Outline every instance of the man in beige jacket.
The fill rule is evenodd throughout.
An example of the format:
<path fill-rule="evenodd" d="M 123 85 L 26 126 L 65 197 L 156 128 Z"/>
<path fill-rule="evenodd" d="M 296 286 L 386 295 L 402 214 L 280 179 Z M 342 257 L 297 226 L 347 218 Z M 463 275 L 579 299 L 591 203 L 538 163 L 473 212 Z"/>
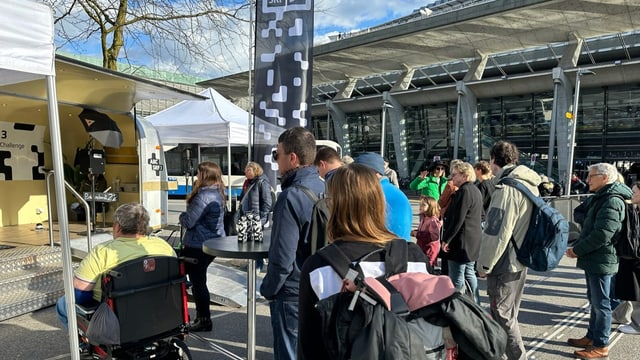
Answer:
<path fill-rule="evenodd" d="M 489 297 L 492 316 L 508 334 L 506 354 L 509 360 L 526 360 L 526 352 L 521 336 L 517 319 L 527 271 L 526 267 L 517 260 L 514 247 L 511 241 L 512 237 L 520 247 L 527 230 L 534 206 L 527 198 L 514 187 L 498 184 L 492 196 L 486 218 L 487 225 L 483 232 L 479 256 L 476 267 L 479 277 L 487 277 L 487 293 Z M 514 144 L 504 141 L 498 141 L 490 151 L 491 165 L 492 171 L 499 179 L 509 177 L 521 182 L 535 195 L 539 194 L 537 187 L 541 180 L 538 174 L 525 166 L 516 166 L 519 156 L 517 148 Z"/>

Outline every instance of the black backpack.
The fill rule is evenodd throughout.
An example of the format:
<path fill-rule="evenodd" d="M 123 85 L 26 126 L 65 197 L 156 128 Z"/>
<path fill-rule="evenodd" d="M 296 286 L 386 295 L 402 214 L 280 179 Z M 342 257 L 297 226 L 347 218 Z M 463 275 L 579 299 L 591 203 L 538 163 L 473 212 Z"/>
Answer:
<path fill-rule="evenodd" d="M 327 226 L 330 215 L 328 200 L 323 192 L 319 198 L 311 189 L 301 185 L 296 185 L 294 186 L 302 191 L 311 199 L 314 204 L 311 218 L 310 227 L 306 241 L 310 248 L 310 254 L 306 254 L 309 256 L 315 253 L 319 249 L 325 246 L 327 242 Z"/>
<path fill-rule="evenodd" d="M 617 239 L 614 244 L 616 251 L 618 257 L 626 259 L 640 259 L 640 236 L 639 231 L 640 221 L 638 209 L 634 204 L 628 203 L 619 195 L 615 193 L 615 195 L 623 200 L 625 204 L 625 217 L 622 223 L 622 228 L 618 238 Z"/>
<path fill-rule="evenodd" d="M 550 271 L 556 267 L 564 255 L 568 245 L 569 229 L 568 221 L 564 218 L 560 212 L 538 196 L 536 196 L 525 186 L 515 179 L 506 177 L 501 179 L 497 184 L 503 184 L 514 187 L 527 197 L 532 203 L 534 207 L 528 228 L 522 243 L 520 247 L 517 246 L 515 240 L 511 237 L 511 242 L 515 249 L 518 261 L 529 268 L 535 271 Z"/>
<path fill-rule="evenodd" d="M 346 285 L 346 290 L 317 301 L 316 310 L 320 313 L 322 332 L 322 340 L 330 359 L 391 359 L 395 360 L 410 359 L 444 359 L 446 343 L 449 348 L 457 343 L 460 359 L 489 360 L 501 360 L 505 351 L 507 340 L 506 332 L 473 301 L 456 291 L 449 277 L 416 272 L 407 272 L 408 245 L 405 239 L 396 239 L 362 257 L 354 264 L 334 243 L 319 250 L 318 254 L 329 264 L 340 277 L 355 285 L 355 290 Z M 365 277 L 359 264 L 375 253 L 384 253 L 385 274 L 375 279 Z"/>
<path fill-rule="evenodd" d="M 614 241 L 614 245 L 618 257 L 626 259 L 640 259 L 640 217 L 638 207 L 633 204 L 627 203 L 623 197 L 618 194 L 611 195 L 621 199 L 625 205 L 625 216 L 622 222 L 622 227 L 618 236 Z M 583 223 L 589 208 L 593 206 L 601 206 L 600 202 L 592 205 L 590 200 L 586 200 L 574 209 L 574 220 L 581 224 Z"/>
<path fill-rule="evenodd" d="M 421 319 L 413 319 L 414 324 L 420 322 L 420 326 L 412 326 L 407 318 L 410 313 L 407 304 L 400 293 L 386 279 L 389 275 L 406 272 L 407 267 L 407 256 L 408 248 L 406 240 L 399 239 L 391 242 L 384 248 L 377 249 L 365 255 L 353 264 L 337 245 L 331 244 L 321 249 L 318 253 L 343 279 L 351 281 L 357 287 L 354 292 L 348 291 L 340 292 L 318 301 L 316 308 L 321 317 L 322 339 L 330 359 L 371 360 L 381 359 L 408 360 L 433 360 L 443 358 L 444 348 L 443 327 L 432 325 Z M 365 279 L 359 264 L 374 254 L 384 252 L 386 276 L 375 279 L 390 292 L 388 298 L 379 295 L 380 289 L 371 287 L 370 279 Z M 452 292 L 456 291 L 448 278 Z M 429 345 L 425 345 L 423 338 L 427 338 Z"/>

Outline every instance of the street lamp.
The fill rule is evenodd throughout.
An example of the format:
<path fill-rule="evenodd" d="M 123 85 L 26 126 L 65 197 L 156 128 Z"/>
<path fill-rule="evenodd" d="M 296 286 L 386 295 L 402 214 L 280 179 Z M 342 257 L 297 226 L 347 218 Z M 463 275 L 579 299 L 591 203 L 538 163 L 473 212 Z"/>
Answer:
<path fill-rule="evenodd" d="M 381 140 L 380 155 L 384 158 L 385 145 L 386 123 L 386 116 L 387 108 L 393 108 L 393 107 L 390 103 L 384 102 L 382 106 L 382 114 L 381 135 Z"/>
<path fill-rule="evenodd" d="M 576 81 L 574 91 L 574 98 L 571 113 L 567 113 L 567 117 L 570 117 L 571 123 L 571 133 L 569 145 L 569 151 L 568 162 L 565 186 L 565 194 L 570 195 L 571 181 L 573 170 L 573 163 L 575 146 L 575 142 L 577 123 L 578 105 L 580 90 L 581 77 L 584 75 L 595 75 L 595 72 L 588 69 L 578 69 L 576 76 Z"/>

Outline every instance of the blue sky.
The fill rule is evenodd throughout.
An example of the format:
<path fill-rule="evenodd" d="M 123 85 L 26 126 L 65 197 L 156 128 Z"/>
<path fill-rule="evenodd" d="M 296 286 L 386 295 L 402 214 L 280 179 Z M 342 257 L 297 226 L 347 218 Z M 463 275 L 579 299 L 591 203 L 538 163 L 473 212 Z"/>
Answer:
<path fill-rule="evenodd" d="M 328 41 L 327 35 L 364 29 L 410 14 L 415 10 L 434 1 L 432 0 L 315 0 L 315 44 L 322 43 Z M 207 39 L 207 34 L 196 34 L 202 41 L 217 45 L 211 46 L 211 52 L 206 59 L 179 59 L 163 50 L 129 46 L 126 51 L 126 56 L 134 65 L 144 65 L 154 69 L 173 72 L 179 72 L 206 78 L 212 78 L 248 70 L 249 65 L 248 58 L 248 38 L 240 37 L 223 41 L 211 38 Z M 64 52 L 101 58 L 99 41 L 91 39 L 71 46 L 66 46 L 58 49 Z M 120 56 L 125 56 L 124 50 Z"/>

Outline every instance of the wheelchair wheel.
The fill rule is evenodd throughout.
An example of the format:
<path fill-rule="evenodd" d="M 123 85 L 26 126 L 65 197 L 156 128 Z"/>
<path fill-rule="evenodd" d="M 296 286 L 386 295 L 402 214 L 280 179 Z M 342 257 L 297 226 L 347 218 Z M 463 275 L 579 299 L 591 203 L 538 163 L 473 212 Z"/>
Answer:
<path fill-rule="evenodd" d="M 190 351 L 187 345 L 184 341 L 175 338 L 170 341 L 170 345 L 172 349 L 170 353 L 165 359 L 178 360 L 191 360 L 192 358 Z"/>

